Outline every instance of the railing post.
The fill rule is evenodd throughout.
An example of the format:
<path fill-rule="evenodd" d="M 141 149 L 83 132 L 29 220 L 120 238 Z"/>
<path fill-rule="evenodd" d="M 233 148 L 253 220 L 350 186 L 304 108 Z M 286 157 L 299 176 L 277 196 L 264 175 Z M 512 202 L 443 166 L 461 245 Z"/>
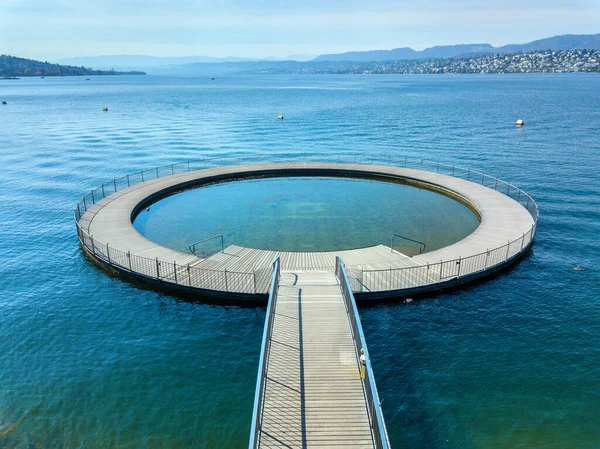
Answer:
<path fill-rule="evenodd" d="M 96 255 L 94 241 L 93 235 L 91 235 L 92 252 L 94 256 Z"/>
<path fill-rule="evenodd" d="M 159 174 L 158 167 L 156 167 L 155 171 L 156 169 L 156 178 L 159 178 Z"/>
<path fill-rule="evenodd" d="M 160 279 L 160 264 L 157 256 L 156 258 L 156 265 L 157 275 L 157 279 Z"/>
<path fill-rule="evenodd" d="M 362 292 L 363 288 L 364 276 L 364 270 L 365 269 L 361 268 L 360 282 L 359 283 L 360 292 Z"/>
<path fill-rule="evenodd" d="M 129 174 L 127 174 L 127 182 L 129 188 L 130 186 L 130 181 Z"/>
<path fill-rule="evenodd" d="M 440 283 L 442 279 L 442 274 L 443 260 L 440 261 L 439 278 Z"/>
<path fill-rule="evenodd" d="M 253 288 L 254 286 L 253 290 L 255 294 L 257 293 L 256 286 L 256 271 L 253 271 Z"/>
<path fill-rule="evenodd" d="M 530 198 L 531 197 L 527 196 L 527 203 L 526 208 L 529 212 L 529 208 Z"/>
<path fill-rule="evenodd" d="M 508 260 L 509 251 L 510 247 L 510 240 L 509 242 L 508 240 L 507 249 L 505 260 Z"/>
<path fill-rule="evenodd" d="M 127 255 L 129 267 L 130 271 L 132 271 L 131 262 L 131 257 L 130 250 L 128 250 Z"/>
<path fill-rule="evenodd" d="M 489 257 L 490 254 L 489 249 L 486 249 L 486 254 L 485 269 L 489 268 L 488 267 Z"/>
<path fill-rule="evenodd" d="M 114 190 L 114 192 L 117 192 L 116 179 L 115 177 L 113 180 Z"/>
<path fill-rule="evenodd" d="M 498 178 L 495 178 L 495 183 L 494 190 L 498 191 L 497 190 Z"/>
<path fill-rule="evenodd" d="M 460 255 L 457 263 L 458 267 L 457 277 L 460 277 L 461 265 L 461 258 Z"/>
<path fill-rule="evenodd" d="M 91 192 L 93 204 L 95 204 L 95 201 L 94 190 L 91 190 Z"/>
<path fill-rule="evenodd" d="M 506 195 L 509 196 L 510 187 L 510 183 L 507 183 L 507 191 Z"/>
<path fill-rule="evenodd" d="M 525 233 L 523 233 L 521 248 L 521 252 L 523 249 L 524 245 L 524 241 Z"/>
<path fill-rule="evenodd" d="M 484 175 L 482 172 L 482 177 L 481 182 L 482 186 L 484 183 Z"/>
<path fill-rule="evenodd" d="M 102 193 L 102 197 L 105 198 L 106 194 L 105 196 L 104 184 L 101 185 Z"/>
<path fill-rule="evenodd" d="M 188 283 L 191 288 L 191 276 L 190 269 L 190 265 L 188 262 L 187 267 L 188 279 Z"/>
<path fill-rule="evenodd" d="M 407 166 L 407 158 L 405 155 L 404 165 L 405 169 Z"/>
<path fill-rule="evenodd" d="M 80 218 L 81 220 L 81 216 L 80 203 L 77 204 L 78 216 L 78 222 Z"/>
<path fill-rule="evenodd" d="M 520 197 L 521 191 L 519 188 L 518 193 L 517 202 L 520 202 Z"/>
<path fill-rule="evenodd" d="M 86 212 L 87 210 L 87 205 L 85 197 L 86 199 L 85 195 L 83 198 L 84 208 Z"/>
<path fill-rule="evenodd" d="M 177 275 L 177 268 L 176 261 L 174 261 L 174 271 L 175 283 L 178 284 Z"/>
<path fill-rule="evenodd" d="M 111 263 L 109 248 L 109 245 L 108 242 L 106 246 L 107 250 L 107 255 L 109 266 Z"/>
<path fill-rule="evenodd" d="M 227 270 L 227 269 L 224 270 L 225 276 L 225 291 L 229 291 L 228 287 Z"/>
<path fill-rule="evenodd" d="M 172 176 L 174 173 L 174 164 L 171 164 L 172 172 Z"/>
<path fill-rule="evenodd" d="M 436 172 L 439 173 L 439 162 L 437 162 L 437 165 Z"/>
<path fill-rule="evenodd" d="M 141 177 L 143 183 L 144 181 L 144 177 L 143 170 L 141 170 Z"/>

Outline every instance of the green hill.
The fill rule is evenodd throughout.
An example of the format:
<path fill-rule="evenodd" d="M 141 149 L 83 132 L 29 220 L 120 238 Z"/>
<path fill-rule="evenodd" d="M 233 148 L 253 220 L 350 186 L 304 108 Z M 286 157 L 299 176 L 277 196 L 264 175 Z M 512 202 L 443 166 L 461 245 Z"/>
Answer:
<path fill-rule="evenodd" d="M 0 78 L 34 76 L 79 76 L 102 75 L 145 75 L 145 73 L 140 71 L 124 72 L 119 72 L 112 70 L 94 70 L 83 67 L 56 64 L 21 58 L 8 55 L 0 55 Z"/>

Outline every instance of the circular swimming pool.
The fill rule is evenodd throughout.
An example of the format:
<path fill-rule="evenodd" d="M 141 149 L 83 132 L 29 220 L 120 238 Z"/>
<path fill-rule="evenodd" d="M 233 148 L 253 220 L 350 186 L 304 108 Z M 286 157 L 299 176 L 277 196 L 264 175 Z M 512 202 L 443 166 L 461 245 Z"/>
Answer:
<path fill-rule="evenodd" d="M 477 228 L 480 220 L 468 207 L 451 198 L 436 192 L 397 182 L 350 178 L 326 177 L 279 177 L 236 180 L 194 188 L 162 199 L 141 211 L 134 221 L 134 227 L 146 238 L 173 249 L 186 250 L 189 245 L 208 237 L 221 234 L 226 246 L 233 245 L 280 251 L 332 251 L 371 246 L 381 244 L 390 245 L 391 235 L 395 233 L 426 244 L 426 251 L 442 248 L 465 238 Z M 419 244 L 395 237 L 394 248 L 410 255 L 419 252 Z M 213 252 L 221 247 L 219 238 L 199 246 L 199 254 Z"/>

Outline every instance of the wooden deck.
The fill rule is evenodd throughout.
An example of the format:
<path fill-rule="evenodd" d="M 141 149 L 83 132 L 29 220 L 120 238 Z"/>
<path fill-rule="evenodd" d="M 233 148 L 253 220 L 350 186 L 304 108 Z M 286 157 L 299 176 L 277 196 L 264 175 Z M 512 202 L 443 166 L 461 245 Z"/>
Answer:
<path fill-rule="evenodd" d="M 274 316 L 273 329 L 265 389 L 263 418 L 259 446 L 263 448 L 374 448 L 356 353 L 346 310 L 337 278 L 332 272 L 318 272 L 282 271 Z"/>
<path fill-rule="evenodd" d="M 369 269 L 409 268 L 418 265 L 412 258 L 395 251 L 384 245 L 379 245 L 371 247 L 349 250 L 318 252 L 292 252 L 263 250 L 233 245 L 228 247 L 222 252 L 213 255 L 205 260 L 197 262 L 196 266 L 207 269 L 235 271 L 241 272 L 269 266 L 275 257 L 280 256 L 282 270 L 318 270 L 333 271 L 335 267 L 335 257 L 340 255 L 347 265 L 360 265 Z"/>

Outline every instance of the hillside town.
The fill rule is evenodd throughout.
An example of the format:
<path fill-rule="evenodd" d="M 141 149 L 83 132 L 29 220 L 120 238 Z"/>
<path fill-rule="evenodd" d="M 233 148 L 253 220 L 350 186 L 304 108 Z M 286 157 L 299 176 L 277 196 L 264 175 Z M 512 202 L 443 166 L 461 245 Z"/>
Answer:
<path fill-rule="evenodd" d="M 547 50 L 505 54 L 490 54 L 462 57 L 438 59 L 359 62 L 311 62 L 292 66 L 288 65 L 272 66 L 259 71 L 263 73 L 349 74 L 438 74 L 537 73 L 600 72 L 600 50 L 575 50 L 555 51 Z"/>

